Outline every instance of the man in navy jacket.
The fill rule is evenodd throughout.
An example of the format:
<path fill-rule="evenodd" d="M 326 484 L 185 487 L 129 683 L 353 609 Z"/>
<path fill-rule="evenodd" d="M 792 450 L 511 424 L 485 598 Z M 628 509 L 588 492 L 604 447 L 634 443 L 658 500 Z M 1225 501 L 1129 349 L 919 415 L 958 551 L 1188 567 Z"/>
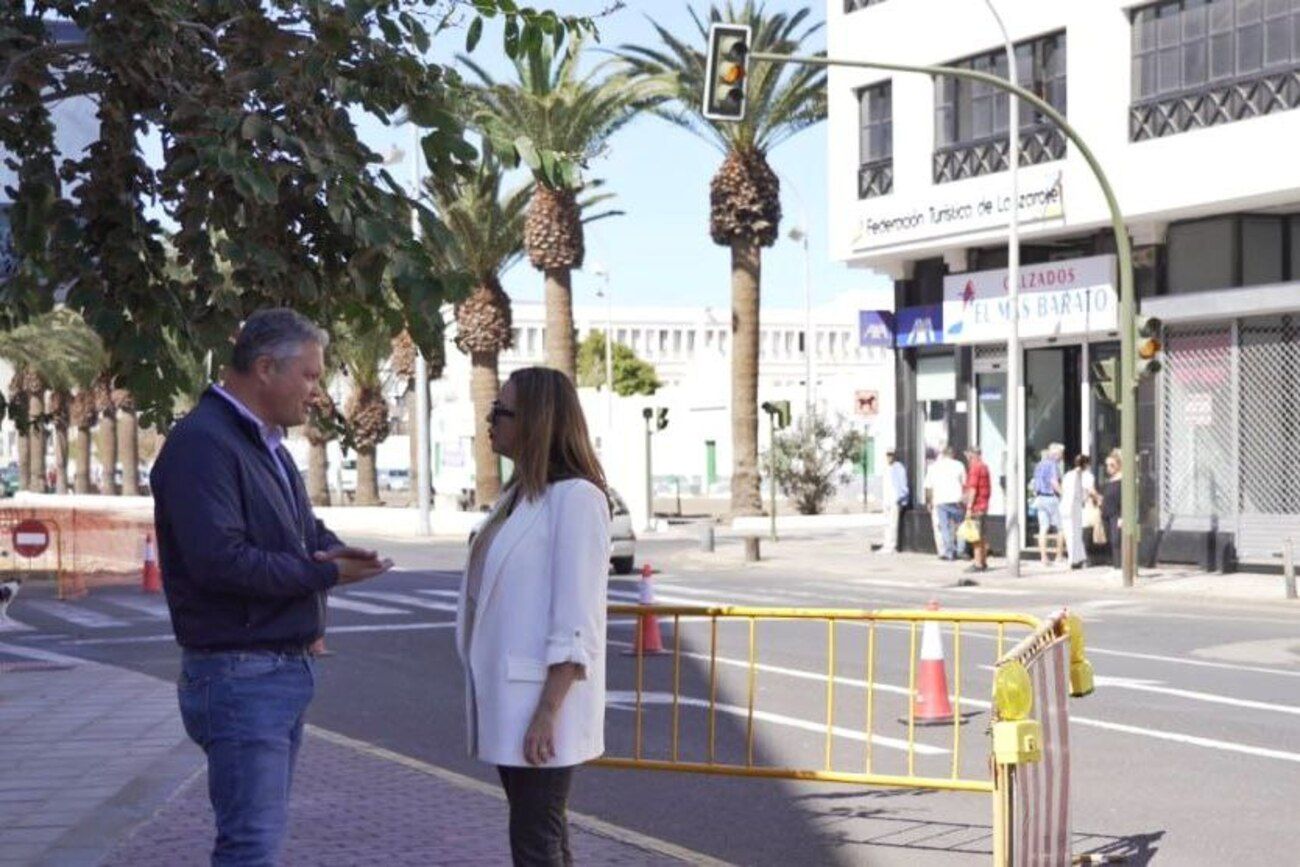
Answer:
<path fill-rule="evenodd" d="M 178 701 L 187 733 L 207 754 L 210 794 L 217 827 L 213 865 L 274 865 L 285 829 L 289 784 L 314 683 L 309 646 L 323 635 L 326 593 L 331 587 L 377 577 L 393 565 L 372 552 L 346 546 L 315 517 L 295 464 L 281 442 L 286 428 L 306 422 L 309 402 L 322 376 L 327 334 L 293 310 L 276 309 L 253 314 L 240 330 L 223 384 L 211 386 L 194 409 L 170 433 L 150 475 L 164 587 L 177 641 L 183 649 Z"/>

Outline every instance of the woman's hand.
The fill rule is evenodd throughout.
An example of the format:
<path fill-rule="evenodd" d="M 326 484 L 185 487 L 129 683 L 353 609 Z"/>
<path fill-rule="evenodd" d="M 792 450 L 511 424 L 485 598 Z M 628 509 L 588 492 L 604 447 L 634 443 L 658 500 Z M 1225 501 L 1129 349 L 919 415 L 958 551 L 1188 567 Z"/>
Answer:
<path fill-rule="evenodd" d="M 524 758 L 530 765 L 539 766 L 544 764 L 555 756 L 554 735 L 554 727 L 555 717 L 554 712 L 543 706 L 539 706 L 533 716 L 525 735 L 523 749 Z"/>

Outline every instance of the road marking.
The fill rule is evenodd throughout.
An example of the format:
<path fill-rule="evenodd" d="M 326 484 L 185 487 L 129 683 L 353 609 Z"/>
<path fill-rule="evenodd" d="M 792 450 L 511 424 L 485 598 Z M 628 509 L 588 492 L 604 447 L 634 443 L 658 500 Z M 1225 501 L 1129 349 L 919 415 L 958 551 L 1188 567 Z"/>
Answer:
<path fill-rule="evenodd" d="M 326 636 L 344 633 L 353 633 L 430 630 L 454 628 L 455 621 L 431 622 L 396 624 L 364 624 L 333 626 L 328 627 Z M 166 642 L 175 640 L 171 633 L 140 636 L 129 636 L 106 638 L 72 639 L 60 642 L 61 645 L 77 646 L 86 645 L 107 645 Z"/>
<path fill-rule="evenodd" d="M 756 720 L 825 735 L 827 728 L 824 721 L 818 722 L 755 709 L 752 716 Z M 635 712 L 636 693 L 631 691 L 612 691 L 607 693 L 607 705 L 612 708 L 630 712 Z M 909 747 L 907 741 L 880 735 L 872 735 L 871 740 L 874 744 L 906 752 Z M 643 704 L 671 705 L 674 699 L 671 692 L 642 692 Z M 868 736 L 863 732 L 834 725 L 832 732 L 837 737 L 865 743 Z M 717 712 L 748 719 L 749 708 L 720 703 L 713 704 Z M 937 755 L 948 754 L 948 750 L 916 742 L 914 749 L 918 755 Z M 678 699 L 680 705 L 707 709 L 711 705 L 707 700 L 683 696 Z"/>
<path fill-rule="evenodd" d="M 350 591 L 351 596 L 377 600 L 394 604 L 454 613 L 458 610 L 457 605 L 429 600 L 415 595 L 403 593 L 386 591 Z"/>
<path fill-rule="evenodd" d="M 1253 662 L 1284 666 L 1293 665 L 1300 661 L 1300 637 L 1254 640 L 1221 644 L 1193 650 L 1193 655 L 1200 657 L 1208 657 L 1231 662 Z"/>
<path fill-rule="evenodd" d="M 102 598 L 113 605 L 130 609 L 134 611 L 148 615 L 151 619 L 162 620 L 170 620 L 170 613 L 164 600 L 157 597 L 139 597 L 114 596 Z"/>
<path fill-rule="evenodd" d="M 329 607 L 365 614 L 378 615 L 398 615 L 410 613 L 406 610 L 374 604 L 331 594 L 328 598 Z"/>
<path fill-rule="evenodd" d="M 1291 671 L 1280 669 L 1191 659 L 1183 657 L 1174 657 L 1152 654 L 1107 649 L 1087 646 L 1085 651 L 1087 655 L 1097 654 L 1123 657 L 1203 667 L 1242 671 L 1248 671 L 1269 674 L 1296 677 L 1300 677 L 1300 671 Z"/>
<path fill-rule="evenodd" d="M 449 590 L 426 588 L 416 589 L 415 592 L 425 594 L 445 597 L 458 600 L 460 595 L 459 590 Z"/>
<path fill-rule="evenodd" d="M 23 609 L 32 609 L 61 620 L 83 627 L 93 629 L 127 627 L 129 622 L 89 609 L 80 607 L 74 603 L 43 600 L 30 600 L 25 603 Z"/>

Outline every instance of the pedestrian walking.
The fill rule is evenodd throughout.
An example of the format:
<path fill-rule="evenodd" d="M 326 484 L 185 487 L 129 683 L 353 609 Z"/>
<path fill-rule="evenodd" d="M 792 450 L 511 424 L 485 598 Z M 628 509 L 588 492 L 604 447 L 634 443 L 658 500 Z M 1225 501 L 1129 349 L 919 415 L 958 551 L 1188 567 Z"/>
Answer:
<path fill-rule="evenodd" d="M 986 518 L 991 497 L 991 477 L 987 464 L 983 461 L 980 448 L 974 445 L 966 449 L 967 459 L 966 482 L 964 488 L 966 519 L 973 522 L 979 534 L 978 541 L 971 542 L 974 563 L 966 570 L 970 572 L 987 572 L 989 549 Z"/>
<path fill-rule="evenodd" d="M 896 451 L 891 448 L 885 454 L 887 465 L 883 480 L 882 490 L 885 524 L 881 553 L 895 553 L 898 549 L 898 543 L 902 510 L 907 504 L 910 498 L 910 492 L 905 465 L 896 459 Z"/>
<path fill-rule="evenodd" d="M 193 411 L 171 429 L 150 477 L 163 583 L 175 636 L 182 650 L 178 695 L 184 729 L 206 754 L 209 794 L 216 821 L 216 838 L 210 861 L 214 866 L 275 864 L 286 826 L 290 783 L 314 682 L 309 646 L 323 634 L 324 595 L 329 588 L 378 576 L 392 566 L 374 552 L 346 546 L 315 517 L 298 471 L 282 442 L 285 428 L 303 424 L 323 370 L 327 334 L 298 313 L 280 309 L 255 312 L 239 331 L 223 383 L 209 387 Z"/>
<path fill-rule="evenodd" d="M 1090 457 L 1081 453 L 1074 460 L 1072 469 L 1064 475 L 1061 484 L 1061 533 L 1065 538 L 1068 559 L 1071 569 L 1082 569 L 1086 562 L 1087 556 L 1084 533 L 1086 506 L 1095 507 L 1100 499 L 1090 467 Z"/>
<path fill-rule="evenodd" d="M 1037 518 L 1038 530 L 1038 544 L 1041 562 L 1046 566 L 1051 566 L 1056 561 L 1064 561 L 1064 547 L 1061 531 L 1061 461 L 1064 449 L 1054 444 L 1041 451 L 1040 460 L 1035 469 L 1032 480 L 1034 499 L 1033 507 Z M 1048 539 L 1055 530 L 1055 560 L 1048 557 Z"/>
<path fill-rule="evenodd" d="M 1121 522 L 1121 483 L 1123 470 L 1120 450 L 1115 449 L 1108 456 L 1105 463 L 1107 478 L 1102 491 L 1101 502 L 1101 515 L 1106 531 L 1111 550 L 1112 567 L 1119 570 L 1122 566 Z"/>
<path fill-rule="evenodd" d="M 964 511 L 964 490 L 966 482 L 966 471 L 964 466 L 953 457 L 954 452 L 951 446 L 945 446 L 940 456 L 927 469 L 924 482 L 927 506 L 932 509 L 939 526 L 941 544 L 939 554 L 942 559 L 952 561 L 957 559 L 957 545 L 956 528 L 962 519 Z"/>
<path fill-rule="evenodd" d="M 575 766 L 602 755 L 605 700 L 605 643 L 611 512 L 603 471 L 593 449 L 576 390 L 562 372 L 534 366 L 513 373 L 494 402 L 488 419 L 493 450 L 514 462 L 514 474 L 472 544 L 458 605 L 456 643 L 465 671 L 469 755 L 496 766 L 509 804 L 509 836 L 514 865 L 566 865 L 572 863 L 567 827 L 566 806 Z"/>

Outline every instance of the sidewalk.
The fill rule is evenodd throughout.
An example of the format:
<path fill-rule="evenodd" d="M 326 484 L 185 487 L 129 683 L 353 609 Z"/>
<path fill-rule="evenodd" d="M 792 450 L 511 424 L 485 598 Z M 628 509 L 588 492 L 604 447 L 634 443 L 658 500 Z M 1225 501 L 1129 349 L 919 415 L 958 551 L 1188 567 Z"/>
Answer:
<path fill-rule="evenodd" d="M 1066 590 L 1128 593 L 1136 597 L 1253 604 L 1265 603 L 1300 613 L 1300 603 L 1285 598 L 1282 576 L 1247 573 L 1221 574 L 1204 572 L 1190 566 L 1167 565 L 1140 571 L 1134 588 L 1124 588 L 1119 574 L 1107 567 L 1092 567 L 1078 571 L 1059 567 L 1045 567 L 1036 559 L 1022 559 L 1020 577 L 1009 576 L 1003 558 L 991 558 L 988 573 L 971 574 L 964 571 L 969 562 L 945 563 L 931 555 L 915 553 L 882 554 L 871 550 L 881 531 L 873 530 L 819 534 L 815 537 L 784 535 L 775 544 L 764 536 L 761 540 L 761 562 L 745 563 L 742 540 L 735 534 L 718 535 L 713 554 L 692 547 L 661 556 L 654 566 L 668 572 L 727 572 L 742 569 L 787 574 L 807 573 L 811 577 L 902 582 L 921 588 L 944 588 L 972 578 L 980 587 L 1043 591 Z"/>
<path fill-rule="evenodd" d="M 0 865 L 175 867 L 206 865 L 214 831 L 200 753 L 183 735 L 172 685 L 152 677 L 0 641 Z M 282 861 L 284 865 L 360 865 L 509 864 L 506 805 L 499 788 L 341 735 L 309 727 L 295 778 L 289 834 Z M 587 816 L 570 814 L 574 856 L 580 863 L 624 865 L 720 864 L 706 857 Z"/>

